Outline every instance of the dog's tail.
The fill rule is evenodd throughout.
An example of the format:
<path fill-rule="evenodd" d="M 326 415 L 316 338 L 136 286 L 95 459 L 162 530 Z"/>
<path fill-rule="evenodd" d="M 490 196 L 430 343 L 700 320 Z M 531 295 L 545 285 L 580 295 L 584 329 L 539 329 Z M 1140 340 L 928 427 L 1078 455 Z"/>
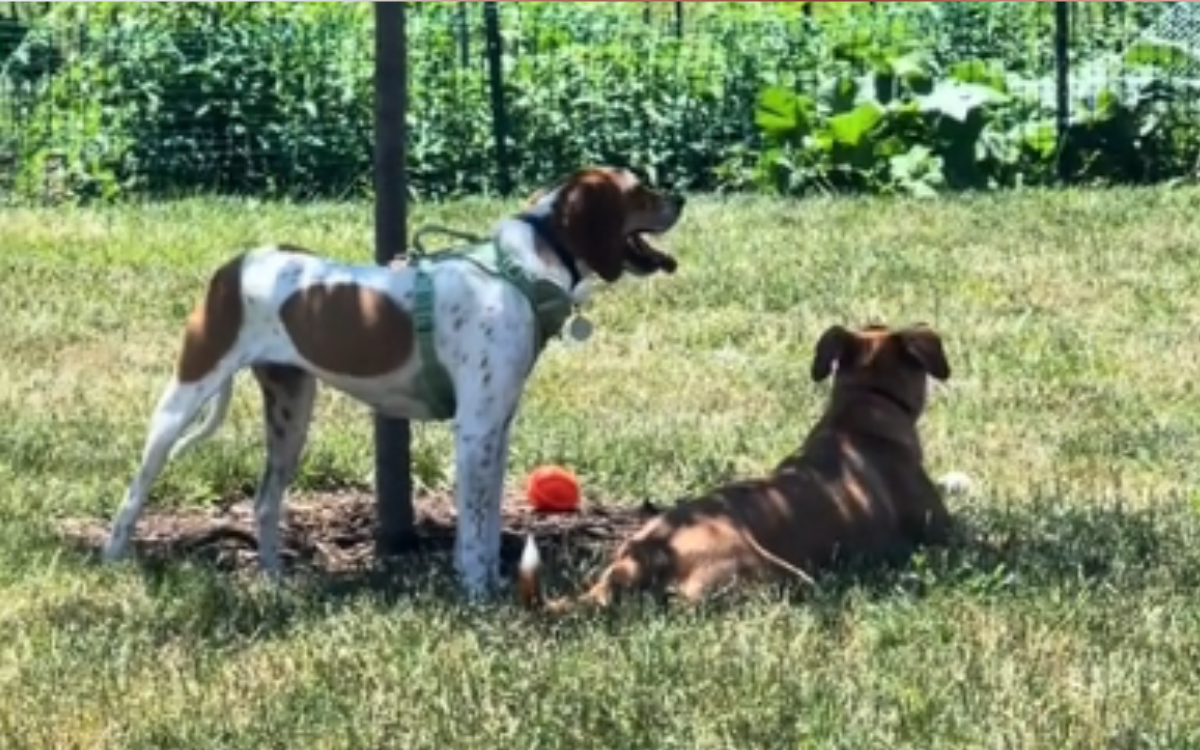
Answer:
<path fill-rule="evenodd" d="M 550 614 L 564 614 L 582 606 L 591 605 L 603 606 L 608 604 L 611 587 L 612 568 L 610 567 L 601 577 L 599 582 L 586 592 L 576 597 L 569 596 L 548 600 L 541 593 L 540 573 L 543 565 L 541 555 L 532 533 L 526 536 L 526 542 L 518 565 L 517 578 L 517 591 L 520 603 L 524 608 Z"/>
<path fill-rule="evenodd" d="M 805 584 L 816 587 L 817 583 L 814 578 L 807 572 L 771 552 L 761 545 L 748 529 L 744 529 L 742 533 L 743 537 L 754 551 L 768 562 L 786 573 L 790 574 Z"/>
<path fill-rule="evenodd" d="M 540 591 L 539 573 L 542 566 L 541 556 L 532 533 L 528 533 L 526 538 L 526 542 L 519 561 L 517 575 L 517 591 L 520 603 L 524 607 L 531 609 L 541 608 L 543 601 Z"/>
<path fill-rule="evenodd" d="M 229 378 L 221 385 L 209 410 L 203 421 L 192 431 L 184 435 L 171 450 L 169 458 L 173 459 L 184 451 L 209 437 L 216 431 L 226 418 L 232 400 L 233 390 L 233 379 Z"/>

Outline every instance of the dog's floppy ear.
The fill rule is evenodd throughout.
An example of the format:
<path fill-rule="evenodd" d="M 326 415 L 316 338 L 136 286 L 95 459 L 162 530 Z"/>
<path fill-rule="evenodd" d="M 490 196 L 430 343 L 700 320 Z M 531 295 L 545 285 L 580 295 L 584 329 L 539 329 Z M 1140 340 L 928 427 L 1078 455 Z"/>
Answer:
<path fill-rule="evenodd" d="M 951 373 L 940 336 L 931 327 L 921 324 L 900 333 L 900 338 L 906 352 L 916 360 L 925 370 L 928 374 L 938 380 L 943 381 L 947 380 Z"/>
<path fill-rule="evenodd" d="M 563 188 L 553 208 L 557 227 L 569 250 L 573 253 L 606 282 L 616 281 L 623 274 L 625 250 L 626 197 L 622 188 L 611 175 L 604 171 L 592 169 L 582 171 L 574 175 Z"/>
<path fill-rule="evenodd" d="M 821 382 L 831 374 L 834 362 L 845 358 L 852 343 L 853 334 L 841 325 L 834 325 L 827 329 L 820 338 L 815 348 L 814 357 L 811 367 L 811 376 L 814 382 Z"/>

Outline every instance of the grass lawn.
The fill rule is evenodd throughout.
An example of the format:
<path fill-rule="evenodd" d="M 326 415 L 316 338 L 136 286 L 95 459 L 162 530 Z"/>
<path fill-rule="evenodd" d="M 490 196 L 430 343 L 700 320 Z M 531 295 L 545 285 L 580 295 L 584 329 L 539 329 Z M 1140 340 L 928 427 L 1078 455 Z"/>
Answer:
<path fill-rule="evenodd" d="M 598 332 L 584 348 L 554 344 L 536 369 L 516 425 L 510 482 L 540 462 L 564 462 L 581 472 L 589 496 L 611 502 L 668 501 L 726 478 L 764 470 L 795 444 L 817 415 L 827 392 L 807 379 L 812 344 L 830 323 L 930 321 L 943 332 L 955 377 L 937 394 L 922 425 L 931 471 L 968 471 L 979 485 L 950 506 L 989 546 L 965 544 L 921 557 L 903 569 L 827 575 L 816 591 L 758 592 L 696 610 L 627 606 L 612 615 L 544 623 L 506 604 L 474 609 L 459 605 L 456 592 L 414 562 L 415 595 L 368 588 L 347 594 L 293 586 L 279 591 L 186 561 L 150 576 L 133 564 L 103 569 L 59 542 L 55 524 L 67 517 L 109 517 L 136 464 L 150 411 L 171 368 L 180 325 L 213 264 L 243 245 L 284 239 L 351 259 L 371 256 L 369 205 L 298 207 L 209 201 L 105 210 L 6 210 L 0 217 L 0 720 L 4 748 L 379 748 L 481 750 L 528 748 L 1200 748 L 1200 463 L 1200 416 L 1194 382 L 1200 356 L 1200 191 L 1028 193 L 921 203 L 862 199 L 818 202 L 695 199 L 670 245 L 682 260 L 678 276 L 620 286 L 602 295 L 593 313 Z M 213 440 L 169 465 L 154 493 L 156 506 L 197 507 L 255 485 L 262 457 L 257 392 L 241 379 L 231 419 Z M 366 488 L 372 463 L 367 412 L 326 390 L 298 487 L 307 490 Z M 451 464 L 449 429 L 416 427 L 416 466 L 423 485 L 445 490 Z M 416 207 L 413 219 L 481 229 L 517 202 L 473 202 Z"/>

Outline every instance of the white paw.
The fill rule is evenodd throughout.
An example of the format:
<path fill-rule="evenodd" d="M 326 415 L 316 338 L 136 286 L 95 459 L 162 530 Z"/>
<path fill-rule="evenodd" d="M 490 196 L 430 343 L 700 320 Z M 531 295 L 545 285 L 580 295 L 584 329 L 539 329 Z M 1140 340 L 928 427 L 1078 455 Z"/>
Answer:
<path fill-rule="evenodd" d="M 974 483 L 970 476 L 963 472 L 959 471 L 951 471 L 941 476 L 937 481 L 942 491 L 948 494 L 963 494 L 968 492 L 973 488 Z"/>

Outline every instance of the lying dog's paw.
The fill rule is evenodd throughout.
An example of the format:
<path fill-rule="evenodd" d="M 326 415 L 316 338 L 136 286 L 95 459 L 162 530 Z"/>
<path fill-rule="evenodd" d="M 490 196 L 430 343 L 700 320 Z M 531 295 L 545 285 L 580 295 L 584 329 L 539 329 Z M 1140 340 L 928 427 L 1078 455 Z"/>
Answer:
<path fill-rule="evenodd" d="M 941 476 L 937 481 L 939 487 L 945 494 L 964 494 L 968 492 L 973 488 L 974 484 L 973 480 L 965 473 L 960 471 L 951 471 Z"/>

